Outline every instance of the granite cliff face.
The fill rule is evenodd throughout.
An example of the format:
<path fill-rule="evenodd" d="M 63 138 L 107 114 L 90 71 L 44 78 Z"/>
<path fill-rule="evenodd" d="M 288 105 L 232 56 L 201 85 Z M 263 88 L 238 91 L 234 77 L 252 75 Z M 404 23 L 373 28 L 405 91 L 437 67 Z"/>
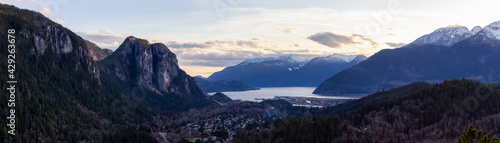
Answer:
<path fill-rule="evenodd" d="M 62 67 L 62 63 L 70 57 L 67 56 L 72 56 L 73 52 L 75 52 L 78 59 L 78 61 L 73 67 L 72 71 L 84 70 L 88 71 L 95 79 L 99 80 L 100 73 L 96 65 L 89 52 L 89 48 L 87 44 L 83 44 L 83 40 L 75 34 L 59 25 L 54 23 L 49 23 L 47 24 L 43 24 L 37 25 L 39 29 L 27 30 L 23 30 L 19 32 L 23 37 L 29 40 L 33 43 L 29 51 L 33 55 L 39 58 L 39 57 L 44 56 L 48 52 L 55 57 L 55 65 L 59 65 L 60 69 Z"/>
<path fill-rule="evenodd" d="M 116 51 L 107 58 L 101 61 L 105 72 L 112 74 L 119 78 L 119 79 L 128 83 L 136 84 L 150 90 L 162 95 L 166 93 L 172 93 L 186 95 L 198 95 L 207 97 L 207 95 L 196 82 L 195 79 L 186 74 L 184 71 L 179 68 L 177 59 L 175 54 L 170 51 L 164 44 L 157 43 L 151 44 L 146 40 L 130 36 L 124 40 L 124 41 Z"/>

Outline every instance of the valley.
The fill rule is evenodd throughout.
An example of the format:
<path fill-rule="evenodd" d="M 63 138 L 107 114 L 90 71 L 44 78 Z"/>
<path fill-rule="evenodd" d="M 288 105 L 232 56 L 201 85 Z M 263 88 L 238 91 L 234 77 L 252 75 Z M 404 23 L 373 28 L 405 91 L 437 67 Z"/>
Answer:
<path fill-rule="evenodd" d="M 306 28 L 277 27 L 273 24 L 296 23 L 274 17 L 272 24 L 255 24 L 238 30 L 246 30 L 253 26 L 270 27 L 235 34 L 234 26 L 245 23 L 231 18 L 235 15 L 252 16 L 251 8 L 239 8 L 235 2 L 230 3 L 235 13 L 230 13 L 227 20 L 217 20 L 217 24 L 206 26 L 204 22 L 186 22 L 182 20 L 196 20 L 215 17 L 176 18 L 161 22 L 164 18 L 150 19 L 147 15 L 171 17 L 159 14 L 151 14 L 144 10 L 159 10 L 151 8 L 134 11 L 149 13 L 139 16 L 132 14 L 118 19 L 129 21 L 118 24 L 104 20 L 117 18 L 109 16 L 100 20 L 82 22 L 85 26 L 75 21 L 65 22 L 50 14 L 50 10 L 36 11 L 2 3 L 0 5 L 0 41 L 0 46 L 8 51 L 0 52 L 0 87 L 7 89 L 0 93 L 0 142 L 37 142 L 72 143 L 89 142 L 132 143 L 185 142 L 230 143 L 263 143 L 274 142 L 297 143 L 360 142 L 487 142 L 500 142 L 500 20 L 470 29 L 459 24 L 438 28 L 407 43 L 397 43 L 385 41 L 402 35 L 397 32 L 413 29 L 387 28 L 381 39 L 354 33 L 350 34 L 316 31 L 327 28 L 318 26 Z M 117 32 L 99 28 L 97 33 L 82 31 L 81 27 L 98 25 L 104 27 L 125 25 L 140 21 L 128 30 Z M 265 7 L 258 7 L 258 11 L 281 14 L 309 9 L 290 9 L 271 11 Z M 271 33 L 272 37 L 284 38 L 285 44 L 260 38 L 257 33 Z M 239 35 L 246 35 L 250 40 L 230 39 Z M 198 36 L 198 41 L 175 41 L 181 39 L 188 39 Z M 129 32 L 140 28 L 135 37 Z M 225 36 L 207 34 L 214 31 Z M 228 22 L 232 26 L 216 25 Z M 177 35 L 179 30 L 189 34 Z M 79 5 L 65 10 L 79 9 Z M 316 20 L 324 16 L 310 16 Z M 76 13 L 58 13 L 62 16 Z M 196 9 L 203 4 L 191 5 Z M 173 12 L 163 6 L 161 10 Z M 159 23 L 161 28 L 152 26 Z M 372 54 L 364 53 L 374 50 Z"/>

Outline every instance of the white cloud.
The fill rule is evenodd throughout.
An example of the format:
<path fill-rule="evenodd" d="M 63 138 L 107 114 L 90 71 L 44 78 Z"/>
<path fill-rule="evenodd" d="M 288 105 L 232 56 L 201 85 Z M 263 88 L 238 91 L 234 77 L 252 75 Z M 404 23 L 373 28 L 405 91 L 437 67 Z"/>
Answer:
<path fill-rule="evenodd" d="M 295 33 L 295 32 L 300 29 L 293 27 L 289 27 L 285 28 L 277 27 L 276 29 L 284 33 L 289 34 Z"/>

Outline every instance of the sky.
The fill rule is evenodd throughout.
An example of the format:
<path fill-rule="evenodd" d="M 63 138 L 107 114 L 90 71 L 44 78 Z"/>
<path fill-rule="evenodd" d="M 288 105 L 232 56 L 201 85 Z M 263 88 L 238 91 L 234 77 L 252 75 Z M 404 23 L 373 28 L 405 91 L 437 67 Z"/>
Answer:
<path fill-rule="evenodd" d="M 0 3 L 9 4 L 40 12 L 54 21 L 70 29 L 85 39 L 92 41 L 102 48 L 116 50 L 126 37 L 133 36 L 148 40 L 152 43 L 162 43 L 168 46 L 170 50 L 176 54 L 181 68 L 192 76 L 201 75 L 205 77 L 228 66 L 233 66 L 247 59 L 295 54 L 308 59 L 321 56 L 327 56 L 335 53 L 344 54 L 358 54 L 370 56 L 383 49 L 397 48 L 411 42 L 422 35 L 427 34 L 441 27 L 454 26 L 465 26 L 471 29 L 475 26 L 483 27 L 493 22 L 500 20 L 500 1 L 488 0 L 358 0 L 341 1 L 337 0 L 185 0 L 146 0 L 142 1 L 120 0 L 103 0 L 0 0 Z"/>

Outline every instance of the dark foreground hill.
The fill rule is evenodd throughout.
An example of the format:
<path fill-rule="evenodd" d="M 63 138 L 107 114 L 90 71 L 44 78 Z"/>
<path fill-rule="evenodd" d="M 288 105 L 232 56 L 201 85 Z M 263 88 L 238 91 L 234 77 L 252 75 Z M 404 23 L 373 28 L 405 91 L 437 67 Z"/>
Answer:
<path fill-rule="evenodd" d="M 355 101 L 350 102 L 334 107 L 323 109 L 320 116 L 315 116 L 311 119 L 293 119 L 285 121 L 271 130 L 265 130 L 258 134 L 246 137 L 238 141 L 260 142 L 264 140 L 268 141 L 289 142 L 406 142 L 455 142 L 462 135 L 462 131 L 467 130 L 468 126 L 472 125 L 478 129 L 484 131 L 484 135 L 488 132 L 495 137 L 500 136 L 500 93 L 496 85 L 487 85 L 474 81 L 462 79 L 458 80 L 445 81 L 439 84 L 416 83 L 396 89 L 376 93 Z"/>

